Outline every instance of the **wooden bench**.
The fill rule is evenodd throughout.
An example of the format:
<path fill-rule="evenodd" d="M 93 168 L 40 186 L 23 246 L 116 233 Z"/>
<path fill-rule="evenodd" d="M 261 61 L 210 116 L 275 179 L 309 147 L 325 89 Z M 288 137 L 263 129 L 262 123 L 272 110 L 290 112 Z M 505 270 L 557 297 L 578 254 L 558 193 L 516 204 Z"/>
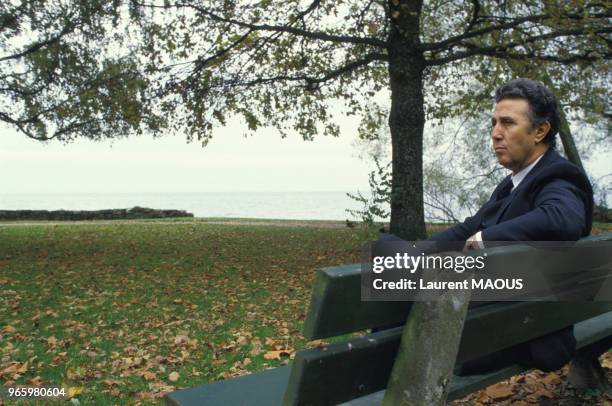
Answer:
<path fill-rule="evenodd" d="M 347 339 L 321 347 L 298 351 L 290 365 L 166 394 L 166 401 L 172 405 L 329 405 L 345 403 L 349 405 L 376 405 L 381 404 L 402 335 L 403 327 L 398 327 Z M 574 324 L 578 348 L 583 353 L 612 338 L 612 302 L 597 301 L 567 302 L 525 302 L 471 303 L 463 329 L 457 359 L 461 363 L 536 338 Z M 411 302 L 362 302 L 360 295 L 360 264 L 321 269 L 317 275 L 304 330 L 305 337 L 310 340 L 333 337 L 377 327 L 405 322 L 410 312 Z M 525 370 L 517 364 L 487 374 L 461 377 L 453 376 L 449 389 L 448 400 L 457 399 Z M 525 246 L 499 247 L 490 251 L 489 256 L 509 260 L 519 255 L 530 255 L 534 250 Z M 587 261 L 585 272 L 595 271 L 596 275 L 602 275 L 601 269 L 607 269 L 607 278 L 612 267 L 612 251 L 603 254 L 604 264 Z M 567 288 L 566 300 L 589 300 L 588 295 L 582 287 Z M 595 241 L 612 241 L 612 232 L 604 235 L 586 238 L 577 243 L 578 248 Z"/>

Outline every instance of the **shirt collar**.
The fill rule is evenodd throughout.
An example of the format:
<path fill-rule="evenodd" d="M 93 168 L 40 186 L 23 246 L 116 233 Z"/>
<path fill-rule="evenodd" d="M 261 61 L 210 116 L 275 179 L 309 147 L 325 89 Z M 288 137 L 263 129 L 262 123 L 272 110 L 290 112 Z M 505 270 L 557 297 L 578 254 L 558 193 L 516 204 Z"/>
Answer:
<path fill-rule="evenodd" d="M 545 154 L 541 154 L 536 160 L 526 167 L 514 175 L 511 176 L 511 181 L 512 179 L 513 186 L 512 190 L 514 190 L 528 174 L 533 168 L 540 160 L 543 156 Z"/>

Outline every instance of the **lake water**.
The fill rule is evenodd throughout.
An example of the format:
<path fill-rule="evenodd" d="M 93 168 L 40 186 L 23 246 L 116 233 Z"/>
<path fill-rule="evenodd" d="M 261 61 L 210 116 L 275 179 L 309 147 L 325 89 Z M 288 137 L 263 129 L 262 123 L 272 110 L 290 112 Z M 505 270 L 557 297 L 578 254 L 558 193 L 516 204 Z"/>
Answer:
<path fill-rule="evenodd" d="M 244 192 L 226 193 L 214 193 L 167 193 L 75 194 L 0 194 L 0 210 L 30 209 L 35 210 L 93 210 L 123 208 L 138 206 L 159 209 L 172 209 L 185 210 L 192 213 L 197 217 L 237 217 L 312 220 L 342 220 L 353 217 L 345 209 L 358 209 L 362 206 L 348 197 L 345 192 L 264 192 L 248 193 Z"/>

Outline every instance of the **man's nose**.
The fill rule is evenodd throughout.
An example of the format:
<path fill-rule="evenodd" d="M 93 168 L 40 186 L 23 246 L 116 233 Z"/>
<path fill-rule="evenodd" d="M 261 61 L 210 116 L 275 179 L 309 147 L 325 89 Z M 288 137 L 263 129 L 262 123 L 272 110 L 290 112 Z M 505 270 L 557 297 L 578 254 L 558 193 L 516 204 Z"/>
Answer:
<path fill-rule="evenodd" d="M 503 133 L 499 125 L 495 125 L 491 130 L 491 138 L 494 139 L 499 139 L 503 138 Z"/>

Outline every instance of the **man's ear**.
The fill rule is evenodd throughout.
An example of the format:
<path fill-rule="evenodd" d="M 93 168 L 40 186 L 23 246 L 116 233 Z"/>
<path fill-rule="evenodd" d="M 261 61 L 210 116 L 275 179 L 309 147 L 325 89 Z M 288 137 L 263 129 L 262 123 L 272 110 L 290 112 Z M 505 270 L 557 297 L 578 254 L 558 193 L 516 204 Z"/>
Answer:
<path fill-rule="evenodd" d="M 536 143 L 538 143 L 542 142 L 548 133 L 550 131 L 551 127 L 550 123 L 547 121 L 545 121 L 539 125 L 536 129 L 535 139 Z"/>

